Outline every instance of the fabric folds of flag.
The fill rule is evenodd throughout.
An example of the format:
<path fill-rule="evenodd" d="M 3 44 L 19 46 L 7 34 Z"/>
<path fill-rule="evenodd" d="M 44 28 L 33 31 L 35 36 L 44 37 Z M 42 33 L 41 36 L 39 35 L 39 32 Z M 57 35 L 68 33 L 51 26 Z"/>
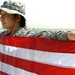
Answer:
<path fill-rule="evenodd" d="M 68 75 L 66 74 L 71 75 L 75 75 L 75 41 L 61 41 L 50 39 L 45 38 L 31 37 L 22 37 L 6 36 L 0 36 L 0 75 Z"/>

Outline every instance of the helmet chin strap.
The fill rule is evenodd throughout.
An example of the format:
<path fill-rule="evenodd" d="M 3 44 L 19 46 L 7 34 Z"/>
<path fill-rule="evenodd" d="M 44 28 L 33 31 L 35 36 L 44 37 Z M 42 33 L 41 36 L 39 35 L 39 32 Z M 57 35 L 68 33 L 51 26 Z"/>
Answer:
<path fill-rule="evenodd" d="M 10 35 L 11 35 L 16 24 L 16 20 L 15 19 L 12 29 L 10 31 Z"/>

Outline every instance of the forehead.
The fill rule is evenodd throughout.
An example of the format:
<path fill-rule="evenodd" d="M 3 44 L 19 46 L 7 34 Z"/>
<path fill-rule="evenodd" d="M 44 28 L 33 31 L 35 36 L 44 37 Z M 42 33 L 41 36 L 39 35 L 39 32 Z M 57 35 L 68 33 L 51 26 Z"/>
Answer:
<path fill-rule="evenodd" d="M 0 13 L 0 15 L 6 14 L 10 14 L 6 12 L 7 11 L 1 10 Z"/>

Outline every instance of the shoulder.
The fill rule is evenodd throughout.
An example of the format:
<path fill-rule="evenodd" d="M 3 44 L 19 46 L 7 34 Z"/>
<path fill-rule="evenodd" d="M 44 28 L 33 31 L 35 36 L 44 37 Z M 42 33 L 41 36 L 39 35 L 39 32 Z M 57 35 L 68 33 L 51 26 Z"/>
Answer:
<path fill-rule="evenodd" d="M 14 36 L 34 36 L 35 35 L 35 31 L 34 33 L 33 29 L 28 29 L 26 30 L 25 28 L 21 28 L 12 35 Z"/>
<path fill-rule="evenodd" d="M 5 35 L 9 34 L 8 33 L 8 32 L 9 31 L 5 30 L 1 32 L 0 31 L 0 36 Z"/>
<path fill-rule="evenodd" d="M 35 36 L 36 33 L 35 33 L 34 29 L 27 29 L 25 33 L 23 34 L 26 36 Z"/>

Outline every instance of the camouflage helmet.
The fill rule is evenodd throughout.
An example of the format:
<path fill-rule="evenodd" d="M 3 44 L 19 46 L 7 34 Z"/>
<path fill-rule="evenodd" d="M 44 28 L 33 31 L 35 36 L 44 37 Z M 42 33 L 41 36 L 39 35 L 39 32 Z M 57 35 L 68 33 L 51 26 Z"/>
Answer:
<path fill-rule="evenodd" d="M 12 0 L 7 0 L 5 1 L 4 1 L 3 5 L 0 6 L 0 12 L 2 10 L 10 14 L 18 14 L 24 17 L 25 20 L 25 5 L 19 2 L 11 1 Z"/>

